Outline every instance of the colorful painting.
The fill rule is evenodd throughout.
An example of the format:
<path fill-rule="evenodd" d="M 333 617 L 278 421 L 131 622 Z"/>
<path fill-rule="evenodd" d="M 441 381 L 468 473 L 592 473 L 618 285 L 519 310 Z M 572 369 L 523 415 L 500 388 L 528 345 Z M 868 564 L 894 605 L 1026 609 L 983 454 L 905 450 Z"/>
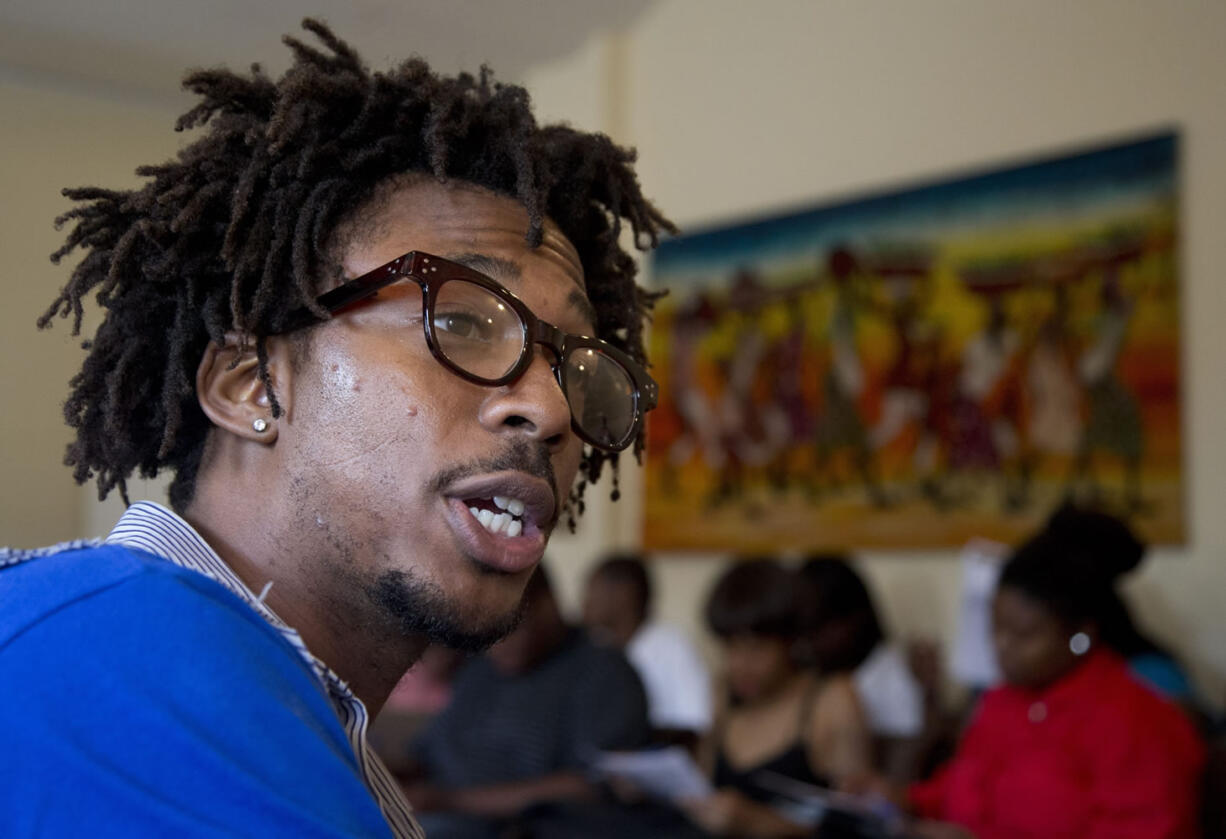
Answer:
<path fill-rule="evenodd" d="M 664 241 L 651 263 L 653 284 L 670 292 L 658 305 L 649 342 L 654 374 L 661 386 L 661 405 L 649 418 L 644 544 L 648 549 L 735 552 L 956 546 L 975 536 L 1011 542 L 1027 534 L 1064 498 L 1095 503 L 1127 515 L 1151 542 L 1182 543 L 1185 529 L 1181 447 L 1177 134 L 1168 134 L 916 188 L 696 232 Z"/>

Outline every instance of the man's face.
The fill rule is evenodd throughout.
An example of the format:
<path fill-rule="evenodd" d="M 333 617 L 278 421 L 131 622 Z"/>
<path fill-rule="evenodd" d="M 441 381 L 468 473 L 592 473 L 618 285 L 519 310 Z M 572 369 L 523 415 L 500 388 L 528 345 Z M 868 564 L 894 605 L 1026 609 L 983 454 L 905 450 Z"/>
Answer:
<path fill-rule="evenodd" d="M 620 648 L 628 644 L 641 622 L 634 591 L 629 584 L 597 574 L 589 579 L 584 595 L 583 608 L 583 623 L 593 638 L 599 642 Z"/>
<path fill-rule="evenodd" d="M 541 350 L 520 380 L 501 388 L 470 384 L 447 370 L 431 355 L 423 336 L 421 287 L 406 279 L 312 330 L 307 350 L 295 365 L 289 414 L 279 430 L 298 554 L 332 609 L 336 620 L 377 630 L 428 634 L 451 645 L 482 646 L 503 634 L 512 622 L 526 581 L 538 562 L 576 473 L 583 447 L 571 429 L 568 405 Z M 549 222 L 538 249 L 526 246 L 527 214 L 517 202 L 482 191 L 424 181 L 398 189 L 363 232 L 344 248 L 342 262 L 346 278 L 360 275 L 409 251 L 424 251 L 469 265 L 511 289 L 539 317 L 569 332 L 594 335 L 578 257 L 571 243 Z M 524 501 L 523 532 L 513 537 L 489 532 L 469 510 L 491 507 L 495 496 Z"/>

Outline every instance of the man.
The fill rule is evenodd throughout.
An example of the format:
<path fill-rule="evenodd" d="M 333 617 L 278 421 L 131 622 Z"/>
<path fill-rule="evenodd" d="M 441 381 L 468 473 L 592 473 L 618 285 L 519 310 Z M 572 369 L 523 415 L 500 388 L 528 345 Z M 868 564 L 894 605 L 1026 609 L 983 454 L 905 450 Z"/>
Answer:
<path fill-rule="evenodd" d="M 73 312 L 79 330 L 83 301 L 95 294 L 105 313 L 64 409 L 77 434 L 66 458 L 79 482 L 96 475 L 102 496 L 132 475 L 172 470 L 171 507 L 134 504 L 106 541 L 0 554 L 0 672 L 4 673 L 0 813 L 5 835 L 167 835 L 420 836 L 398 787 L 365 746 L 366 723 L 429 640 L 477 649 L 506 633 L 552 528 L 622 449 L 641 446 L 642 416 L 655 402 L 655 387 L 644 371 L 640 320 L 651 299 L 634 285 L 634 262 L 617 244 L 622 218 L 645 248 L 670 224 L 641 196 L 627 153 L 601 136 L 534 124 L 524 91 L 474 77 L 442 78 L 417 59 L 376 75 L 322 24 L 307 20 L 323 50 L 287 38 L 295 63 L 280 80 L 219 70 L 195 72 L 185 82 L 202 99 L 177 125 L 206 131 L 171 162 L 141 169 L 146 185 L 130 192 L 85 188 L 65 192 L 80 204 L 60 221 L 74 225 L 57 259 L 80 247 L 85 256 L 40 324 Z"/>
<path fill-rule="evenodd" d="M 709 673 L 700 655 L 687 638 L 677 628 L 650 619 L 652 591 L 647 569 L 639 556 L 631 554 L 609 556 L 593 570 L 588 579 L 584 600 L 584 623 L 593 636 L 623 651 L 640 676 L 647 693 L 650 719 L 657 740 L 695 747 L 700 736 L 711 726 L 711 682 Z"/>
<path fill-rule="evenodd" d="M 592 835 L 598 824 L 615 816 L 617 809 L 601 805 L 586 770 L 599 751 L 633 749 L 646 744 L 648 729 L 646 700 L 638 677 L 620 653 L 591 644 L 583 631 L 565 624 L 542 565 L 529 582 L 524 598 L 524 619 L 518 628 L 458 674 L 450 705 L 426 727 L 414 750 L 422 780 L 409 788 L 409 797 L 423 812 L 420 817 L 430 833 L 450 837 L 495 837 L 513 825 L 535 836 L 547 825 L 568 824 L 570 835 Z"/>

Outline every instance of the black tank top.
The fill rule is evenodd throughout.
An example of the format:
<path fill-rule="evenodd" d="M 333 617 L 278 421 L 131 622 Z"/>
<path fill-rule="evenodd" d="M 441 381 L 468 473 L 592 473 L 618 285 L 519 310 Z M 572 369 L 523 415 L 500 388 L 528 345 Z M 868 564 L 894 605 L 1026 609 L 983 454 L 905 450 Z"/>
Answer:
<path fill-rule="evenodd" d="M 829 779 L 814 771 L 809 764 L 804 737 L 819 684 L 812 682 L 806 691 L 801 703 L 801 714 L 798 723 L 796 737 L 790 746 L 770 758 L 744 769 L 737 769 L 728 762 L 722 746 L 722 731 L 717 733 L 720 746 L 717 751 L 714 774 L 714 785 L 718 788 L 732 787 L 753 800 L 767 804 L 772 804 L 785 797 L 777 791 L 778 785 L 771 783 L 771 776 L 782 776 L 791 780 L 824 788 L 830 786 Z"/>

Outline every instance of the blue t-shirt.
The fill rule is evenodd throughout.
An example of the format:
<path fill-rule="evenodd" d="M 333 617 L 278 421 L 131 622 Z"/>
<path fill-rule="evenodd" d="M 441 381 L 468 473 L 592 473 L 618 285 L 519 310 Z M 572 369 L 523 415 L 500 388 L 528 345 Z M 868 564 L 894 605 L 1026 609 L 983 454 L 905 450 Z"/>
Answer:
<path fill-rule="evenodd" d="M 115 544 L 63 551 L 0 569 L 0 836 L 161 836 L 390 837 L 390 830 L 361 776 L 352 748 L 316 674 L 290 643 L 234 594 L 205 576 L 149 554 Z"/>
<path fill-rule="evenodd" d="M 1128 659 L 1128 666 L 1133 674 L 1162 695 L 1174 701 L 1191 703 L 1195 702 L 1195 694 L 1189 678 L 1176 661 L 1164 654 L 1156 652 L 1138 654 Z"/>

